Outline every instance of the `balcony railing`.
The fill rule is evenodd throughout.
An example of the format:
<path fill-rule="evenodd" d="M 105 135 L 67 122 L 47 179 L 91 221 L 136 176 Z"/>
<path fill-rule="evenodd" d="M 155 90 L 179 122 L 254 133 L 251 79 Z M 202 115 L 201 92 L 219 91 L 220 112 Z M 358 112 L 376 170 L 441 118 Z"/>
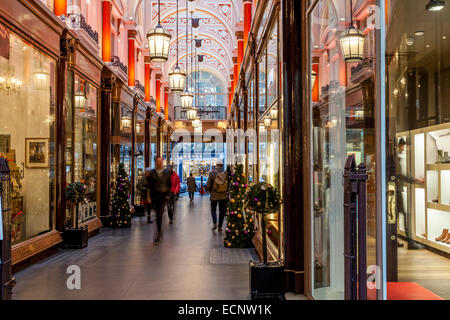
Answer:
<path fill-rule="evenodd" d="M 197 107 L 198 111 L 198 115 L 202 121 L 225 121 L 227 118 L 227 107 L 221 106 L 210 106 L 204 107 Z M 183 110 L 181 106 L 177 106 L 179 107 L 175 107 L 175 121 L 188 121 L 187 112 Z"/>
<path fill-rule="evenodd" d="M 82 14 L 76 13 L 69 13 L 68 16 L 67 23 L 71 28 L 76 29 L 81 29 L 85 31 L 94 42 L 98 45 L 99 43 L 99 34 L 87 23 L 85 18 Z"/>

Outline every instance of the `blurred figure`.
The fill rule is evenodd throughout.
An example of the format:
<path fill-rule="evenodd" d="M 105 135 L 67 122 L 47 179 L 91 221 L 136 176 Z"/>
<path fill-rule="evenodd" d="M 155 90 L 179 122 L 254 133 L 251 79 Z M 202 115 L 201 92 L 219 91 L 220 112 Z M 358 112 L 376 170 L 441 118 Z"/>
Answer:
<path fill-rule="evenodd" d="M 423 249 L 424 246 L 412 239 L 412 220 L 411 213 L 404 207 L 403 200 L 403 195 L 402 193 L 407 184 L 411 184 L 415 183 L 422 184 L 424 183 L 424 179 L 418 178 L 413 178 L 401 172 L 405 172 L 408 174 L 407 168 L 402 168 L 402 164 L 400 155 L 406 152 L 406 141 L 402 138 L 398 141 L 397 150 L 397 160 L 396 164 L 397 180 L 397 196 L 398 212 L 404 214 L 405 220 L 405 232 L 407 239 L 408 250 L 412 250 Z"/>
<path fill-rule="evenodd" d="M 150 192 L 147 182 L 148 184 L 148 177 L 150 176 L 151 168 L 147 168 L 146 167 L 144 176 L 140 179 L 138 183 L 136 189 L 140 192 L 140 196 L 142 200 L 142 204 L 145 208 L 146 216 L 147 214 L 147 222 L 150 224 L 154 223 L 153 222 L 151 218 L 151 214 L 152 206 L 150 198 Z"/>
<path fill-rule="evenodd" d="M 180 186 L 181 188 L 180 182 L 181 184 L 180 179 L 178 175 L 174 169 L 173 170 L 173 166 L 170 166 L 169 169 L 172 173 L 171 174 L 171 190 L 169 203 L 168 208 L 168 215 L 170 220 L 170 224 L 173 224 L 174 218 L 175 204 L 175 200 L 180 191 Z"/>
<path fill-rule="evenodd" d="M 158 245 L 161 239 L 162 235 L 162 227 L 163 215 L 166 205 L 170 198 L 170 194 L 172 187 L 171 181 L 172 179 L 172 172 L 164 168 L 162 158 L 156 158 L 156 168 L 152 170 L 147 178 L 147 182 L 150 190 L 150 196 L 152 205 L 156 212 L 157 222 L 157 234 L 155 238 L 154 244 Z"/>
<path fill-rule="evenodd" d="M 228 197 L 228 181 L 227 176 L 223 169 L 223 163 L 217 163 L 216 169 L 212 171 L 208 179 L 207 185 L 206 189 L 210 192 L 211 207 L 211 211 L 213 222 L 213 232 L 218 228 L 221 233 L 224 220 L 226 214 L 226 210 Z M 217 219 L 217 205 L 219 205 L 219 222 Z"/>
<path fill-rule="evenodd" d="M 190 201 L 192 202 L 194 201 L 195 193 L 197 190 L 197 186 L 195 178 L 194 179 L 192 172 L 189 177 L 187 179 L 187 186 L 189 194 Z"/>

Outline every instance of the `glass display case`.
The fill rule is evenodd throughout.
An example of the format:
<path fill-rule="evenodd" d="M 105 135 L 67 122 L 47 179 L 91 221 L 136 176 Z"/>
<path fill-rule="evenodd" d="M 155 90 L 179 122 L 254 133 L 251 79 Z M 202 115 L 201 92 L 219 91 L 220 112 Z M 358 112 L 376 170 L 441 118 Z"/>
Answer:
<path fill-rule="evenodd" d="M 413 162 L 411 176 L 411 193 L 412 203 L 411 207 L 413 235 L 415 240 L 431 247 L 445 252 L 450 253 L 450 243 L 440 238 L 445 228 L 450 229 L 450 123 L 427 127 L 411 131 L 410 134 L 412 140 L 409 159 Z M 399 232 L 403 232 L 405 228 L 404 222 L 400 220 Z M 406 135 L 399 134 L 398 139 L 406 138 Z M 403 193 L 407 193 L 406 187 Z M 409 198 L 406 194 L 405 200 Z M 404 166 L 406 171 L 408 166 Z"/>

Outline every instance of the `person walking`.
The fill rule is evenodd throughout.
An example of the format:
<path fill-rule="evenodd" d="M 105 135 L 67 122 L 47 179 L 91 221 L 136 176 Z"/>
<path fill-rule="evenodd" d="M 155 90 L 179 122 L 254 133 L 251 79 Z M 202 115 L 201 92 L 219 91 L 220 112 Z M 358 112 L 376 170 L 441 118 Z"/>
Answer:
<path fill-rule="evenodd" d="M 175 203 L 176 196 L 179 194 L 181 185 L 180 184 L 180 179 L 178 175 L 174 169 L 173 170 L 173 166 L 172 166 L 168 169 L 172 171 L 171 176 L 171 190 L 169 204 L 168 209 L 168 213 L 170 221 L 170 224 L 173 224 L 174 219 Z"/>
<path fill-rule="evenodd" d="M 402 156 L 406 151 L 406 141 L 402 138 L 398 141 L 397 150 L 397 160 L 394 168 L 396 172 L 397 178 L 397 195 L 396 200 L 398 213 L 402 213 L 404 215 L 405 227 L 405 232 L 407 240 L 407 249 L 410 250 L 425 249 L 424 245 L 421 244 L 413 239 L 412 222 L 412 216 L 407 207 L 404 207 L 403 192 L 404 188 L 408 186 L 408 184 L 424 184 L 424 178 L 419 178 L 411 177 L 408 172 L 406 168 L 405 163 L 402 163 Z M 398 242 L 398 246 L 401 247 L 404 245 Z"/>
<path fill-rule="evenodd" d="M 151 171 L 147 179 L 150 192 L 150 196 L 153 207 L 156 211 L 157 225 L 157 234 L 154 241 L 154 245 L 158 245 L 161 239 L 162 235 L 162 229 L 163 215 L 167 202 L 170 198 L 170 194 L 172 187 L 171 178 L 172 174 L 169 170 L 164 168 L 162 158 L 156 158 L 156 168 Z"/>
<path fill-rule="evenodd" d="M 194 179 L 192 172 L 189 177 L 187 179 L 187 186 L 189 194 L 190 202 L 192 202 L 194 201 L 195 193 L 197 190 L 197 186 L 195 178 Z"/>
<path fill-rule="evenodd" d="M 211 172 L 208 179 L 207 184 L 207 189 L 210 194 L 211 207 L 211 211 L 213 222 L 213 230 L 214 232 L 217 228 L 219 232 L 222 232 L 222 228 L 224 220 L 226 214 L 226 210 L 228 197 L 228 181 L 227 176 L 223 169 L 223 164 L 217 162 L 216 169 Z M 217 218 L 217 206 L 219 206 L 219 221 Z"/>
<path fill-rule="evenodd" d="M 151 170 L 151 168 L 147 168 L 146 167 L 144 176 L 140 179 L 136 187 L 140 194 L 142 205 L 144 206 L 146 215 L 147 215 L 147 222 L 150 224 L 154 223 L 153 222 L 151 216 L 152 204 L 151 206 L 150 194 L 147 182 L 147 180 L 150 174 Z"/>

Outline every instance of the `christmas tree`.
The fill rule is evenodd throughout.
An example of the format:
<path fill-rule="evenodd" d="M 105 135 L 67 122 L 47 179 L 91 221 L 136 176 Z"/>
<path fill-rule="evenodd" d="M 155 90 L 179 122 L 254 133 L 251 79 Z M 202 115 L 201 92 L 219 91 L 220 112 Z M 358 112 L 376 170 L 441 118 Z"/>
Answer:
<path fill-rule="evenodd" d="M 245 207 L 245 195 L 248 188 L 247 179 L 243 171 L 243 165 L 237 165 L 234 173 L 230 173 L 229 179 L 230 185 L 229 194 L 230 192 L 230 202 L 228 206 L 226 236 L 224 242 L 225 247 L 230 248 L 249 248 L 253 247 L 252 240 L 254 236 L 254 217 Z"/>
<path fill-rule="evenodd" d="M 116 180 L 115 192 L 113 196 L 112 203 L 112 219 L 109 225 L 114 228 L 127 228 L 131 227 L 131 213 L 129 201 L 129 188 L 128 177 L 124 167 L 124 164 L 120 164 L 118 174 Z"/>

